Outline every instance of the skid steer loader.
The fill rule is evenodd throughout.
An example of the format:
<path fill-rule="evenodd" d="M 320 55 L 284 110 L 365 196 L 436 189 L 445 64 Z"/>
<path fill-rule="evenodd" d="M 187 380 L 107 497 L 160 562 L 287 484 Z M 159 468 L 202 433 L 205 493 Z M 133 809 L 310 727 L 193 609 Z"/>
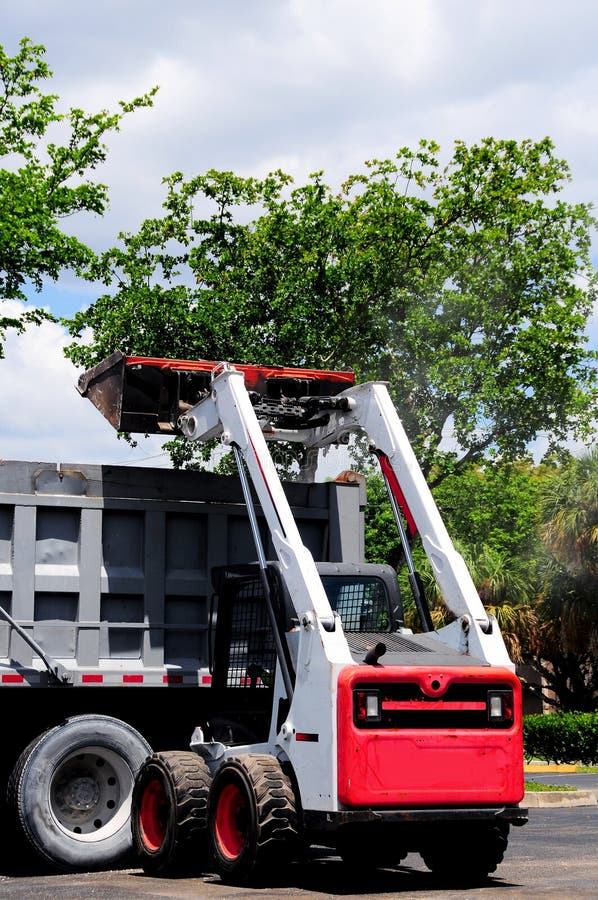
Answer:
<path fill-rule="evenodd" d="M 196 726 L 189 748 L 156 753 L 149 757 L 138 775 L 133 794 L 132 829 L 139 861 L 147 873 L 169 875 L 190 869 L 216 871 L 226 883 L 246 883 L 292 859 L 312 843 L 335 848 L 347 865 L 360 868 L 397 865 L 408 852 L 419 852 L 430 870 L 448 879 L 473 882 L 493 872 L 504 856 L 510 828 L 527 822 L 527 811 L 518 806 L 524 794 L 521 689 L 495 619 L 485 611 L 463 560 L 453 546 L 384 383 L 354 384 L 351 373 L 146 359 L 115 354 L 82 377 L 79 387 L 118 429 L 178 433 L 195 442 L 217 437 L 235 456 L 255 544 L 256 562 L 216 569 L 212 574 L 215 597 L 210 636 L 212 679 L 209 704 L 189 712 Z M 386 483 L 423 632 L 405 628 L 395 572 L 390 567 L 355 563 L 315 563 L 301 539 L 265 441 L 299 441 L 311 452 L 343 442 L 357 429 L 369 437 Z M 409 545 L 418 533 L 453 621 L 435 631 Z M 267 524 L 267 535 L 259 526 L 255 497 Z"/>

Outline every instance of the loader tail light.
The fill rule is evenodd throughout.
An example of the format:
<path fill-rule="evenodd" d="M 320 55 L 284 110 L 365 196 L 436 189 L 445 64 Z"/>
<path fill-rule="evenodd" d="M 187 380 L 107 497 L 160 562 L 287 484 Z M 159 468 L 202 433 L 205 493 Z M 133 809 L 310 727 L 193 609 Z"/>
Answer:
<path fill-rule="evenodd" d="M 510 690 L 502 690 L 500 691 L 490 691 L 488 694 L 487 708 L 488 712 L 488 719 L 490 724 L 504 726 L 512 723 L 514 716 L 514 707 L 513 692 Z"/>
<path fill-rule="evenodd" d="M 356 722 L 361 724 L 368 723 L 375 723 L 381 721 L 381 705 L 380 694 L 376 691 L 367 691 L 359 690 L 354 693 L 354 713 Z"/>

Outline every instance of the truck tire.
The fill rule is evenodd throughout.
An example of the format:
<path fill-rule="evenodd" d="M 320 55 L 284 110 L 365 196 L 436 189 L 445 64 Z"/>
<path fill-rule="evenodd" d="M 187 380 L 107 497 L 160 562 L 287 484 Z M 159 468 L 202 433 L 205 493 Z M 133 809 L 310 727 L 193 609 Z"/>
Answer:
<path fill-rule="evenodd" d="M 498 821 L 490 824 L 480 824 L 451 830 L 451 834 L 439 833 L 433 845 L 421 850 L 420 854 L 425 864 L 433 873 L 449 883 L 470 886 L 481 883 L 493 872 L 502 861 L 508 845 L 509 823 Z M 463 847 L 467 847 L 467 855 L 463 856 Z"/>
<path fill-rule="evenodd" d="M 28 846 L 35 851 L 39 858 L 54 869 L 69 871 L 109 868 L 121 863 L 131 851 L 130 814 L 131 797 L 135 776 L 143 761 L 151 752 L 151 747 L 137 731 L 125 722 L 104 715 L 83 715 L 73 717 L 39 735 L 21 754 L 9 779 L 7 798 Z"/>
<path fill-rule="evenodd" d="M 208 859 L 206 834 L 207 822 L 207 807 L 211 776 L 205 761 L 195 753 L 183 751 L 170 751 L 153 754 L 138 772 L 133 793 L 131 817 L 134 852 L 146 874 L 167 876 L 200 873 Z"/>
<path fill-rule="evenodd" d="M 297 848 L 298 841 L 295 797 L 290 781 L 283 771 L 277 759 L 268 755 L 246 754 L 228 758 L 216 772 L 210 792 L 208 814 L 208 833 L 215 871 L 219 874 L 223 882 L 233 884 L 246 884 L 268 876 L 291 859 Z"/>

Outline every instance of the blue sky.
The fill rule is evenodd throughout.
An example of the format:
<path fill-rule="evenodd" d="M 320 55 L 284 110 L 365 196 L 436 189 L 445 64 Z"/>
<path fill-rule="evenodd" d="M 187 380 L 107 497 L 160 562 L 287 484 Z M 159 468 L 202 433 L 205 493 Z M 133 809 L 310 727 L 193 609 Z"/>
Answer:
<path fill-rule="evenodd" d="M 162 177 L 178 169 L 190 176 L 212 167 L 260 175 L 280 166 L 300 181 L 313 171 L 323 169 L 330 184 L 338 183 L 372 157 L 390 156 L 401 145 L 415 145 L 422 136 L 437 140 L 448 153 L 455 138 L 473 141 L 488 135 L 520 139 L 552 136 L 558 153 L 569 161 L 573 176 L 566 199 L 596 203 L 598 188 L 598 8 L 593 0 L 572 0 L 566 6 L 555 0 L 341 0 L 175 0 L 169 5 L 154 0 L 104 0 L 94 4 L 71 0 L 24 0 L 3 4 L 0 43 L 12 54 L 25 34 L 47 47 L 47 61 L 56 74 L 52 86 L 66 107 L 106 108 L 160 84 L 154 109 L 137 111 L 110 140 L 110 156 L 97 175 L 110 187 L 111 205 L 105 218 L 90 216 L 68 223 L 97 250 L 113 244 L 119 230 L 134 230 L 145 217 L 158 213 L 163 196 Z M 47 325 L 23 338 L 8 340 L 5 360 L 0 362 L 2 434 L 0 457 L 77 462 L 155 462 L 160 449 L 155 439 L 134 451 L 116 441 L 107 423 L 73 392 L 78 372 L 61 355 L 66 336 L 58 325 Z M 69 315 L 95 298 L 94 288 L 67 275 L 36 298 L 58 315 Z M 598 318 L 595 314 L 588 331 L 592 345 L 598 347 Z M 28 398 L 27 415 L 23 418 L 23 396 Z"/>

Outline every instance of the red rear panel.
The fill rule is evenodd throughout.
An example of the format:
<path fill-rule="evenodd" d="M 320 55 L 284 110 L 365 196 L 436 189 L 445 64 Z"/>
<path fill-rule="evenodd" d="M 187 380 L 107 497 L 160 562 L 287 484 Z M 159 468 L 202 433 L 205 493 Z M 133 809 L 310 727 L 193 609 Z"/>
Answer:
<path fill-rule="evenodd" d="M 517 677 L 507 669 L 488 667 L 397 667 L 349 666 L 341 672 L 338 685 L 338 801 L 346 807 L 471 806 L 518 803 L 524 797 L 521 692 Z M 380 720 L 372 722 L 361 719 L 360 701 L 368 692 L 379 697 Z M 489 720 L 489 694 L 507 698 L 504 707 L 511 707 L 504 721 Z"/>

